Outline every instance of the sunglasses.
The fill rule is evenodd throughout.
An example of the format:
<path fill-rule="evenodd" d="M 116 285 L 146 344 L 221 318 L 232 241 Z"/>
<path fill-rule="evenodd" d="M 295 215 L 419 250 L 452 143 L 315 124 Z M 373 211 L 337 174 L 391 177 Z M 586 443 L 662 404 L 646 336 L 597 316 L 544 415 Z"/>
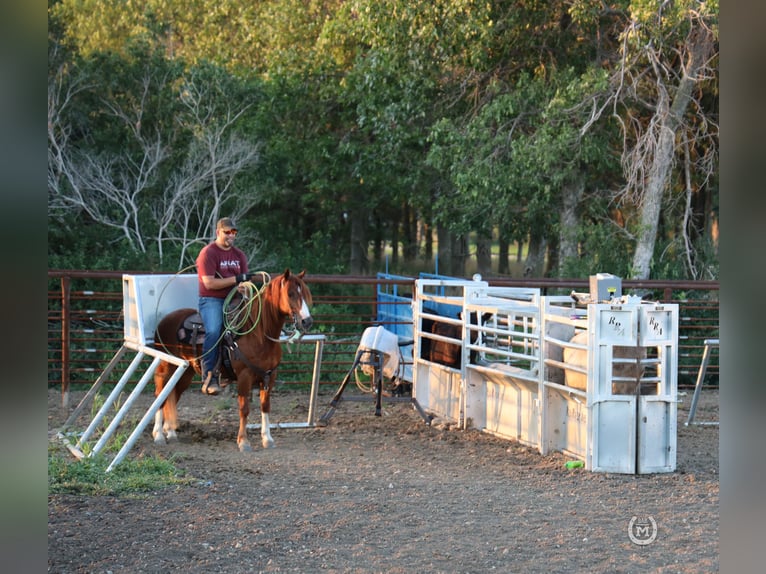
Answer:
<path fill-rule="evenodd" d="M 238 229 L 232 229 L 228 230 L 222 230 L 225 235 L 232 235 L 236 236 L 238 231 L 236 230 Z"/>

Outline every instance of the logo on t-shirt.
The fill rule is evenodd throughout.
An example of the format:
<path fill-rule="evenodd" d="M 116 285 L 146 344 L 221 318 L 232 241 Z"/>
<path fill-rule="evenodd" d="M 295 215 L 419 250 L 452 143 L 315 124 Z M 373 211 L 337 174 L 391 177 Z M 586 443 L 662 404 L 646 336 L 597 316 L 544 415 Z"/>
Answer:
<path fill-rule="evenodd" d="M 238 272 L 240 265 L 239 261 L 235 260 L 222 260 L 220 263 L 220 266 L 222 269 L 235 268 Z"/>

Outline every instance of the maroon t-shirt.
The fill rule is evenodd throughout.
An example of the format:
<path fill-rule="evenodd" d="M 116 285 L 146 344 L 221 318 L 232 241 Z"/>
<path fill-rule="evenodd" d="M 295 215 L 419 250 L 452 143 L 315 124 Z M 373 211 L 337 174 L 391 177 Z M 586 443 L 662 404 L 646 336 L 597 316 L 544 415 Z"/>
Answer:
<path fill-rule="evenodd" d="M 225 298 L 230 290 L 225 289 L 211 290 L 204 287 L 201 276 L 210 276 L 224 278 L 234 276 L 248 271 L 246 256 L 241 250 L 233 246 L 228 250 L 221 249 L 215 242 L 211 242 L 202 249 L 197 257 L 196 264 L 198 276 L 199 296 Z"/>

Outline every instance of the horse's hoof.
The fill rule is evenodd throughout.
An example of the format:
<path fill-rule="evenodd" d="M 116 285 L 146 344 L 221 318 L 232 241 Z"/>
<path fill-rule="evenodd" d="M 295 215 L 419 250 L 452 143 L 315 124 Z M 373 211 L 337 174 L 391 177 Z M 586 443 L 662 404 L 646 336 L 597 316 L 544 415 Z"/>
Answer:
<path fill-rule="evenodd" d="M 263 448 L 267 449 L 271 448 L 275 448 L 275 444 L 273 440 L 269 441 L 268 440 L 264 440 L 262 444 L 263 444 Z"/>
<path fill-rule="evenodd" d="M 164 436 L 161 434 L 155 434 L 154 437 L 154 443 L 158 445 L 165 445 L 166 443 Z"/>
<path fill-rule="evenodd" d="M 250 444 L 248 443 L 241 443 L 240 442 L 239 447 L 240 452 L 252 452 L 252 448 Z"/>

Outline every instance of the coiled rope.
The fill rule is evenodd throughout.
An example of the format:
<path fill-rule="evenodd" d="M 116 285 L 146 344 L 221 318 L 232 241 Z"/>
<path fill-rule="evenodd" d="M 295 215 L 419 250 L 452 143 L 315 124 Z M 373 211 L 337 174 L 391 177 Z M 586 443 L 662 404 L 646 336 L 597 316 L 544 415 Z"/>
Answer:
<path fill-rule="evenodd" d="M 243 336 L 253 331 L 259 323 L 261 318 L 263 307 L 261 299 L 265 290 L 271 282 L 271 277 L 266 271 L 258 271 L 253 274 L 260 274 L 262 279 L 262 285 L 259 289 L 250 280 L 243 282 L 236 286 L 229 292 L 224 300 L 224 329 L 221 336 L 221 339 L 227 330 L 236 336 Z M 242 330 L 251 314 L 252 306 L 258 300 L 258 312 L 251 326 L 242 332 Z M 247 293 L 242 293 L 242 299 L 237 305 L 230 309 L 229 307 L 232 301 L 239 291 L 240 286 L 244 288 Z"/>

